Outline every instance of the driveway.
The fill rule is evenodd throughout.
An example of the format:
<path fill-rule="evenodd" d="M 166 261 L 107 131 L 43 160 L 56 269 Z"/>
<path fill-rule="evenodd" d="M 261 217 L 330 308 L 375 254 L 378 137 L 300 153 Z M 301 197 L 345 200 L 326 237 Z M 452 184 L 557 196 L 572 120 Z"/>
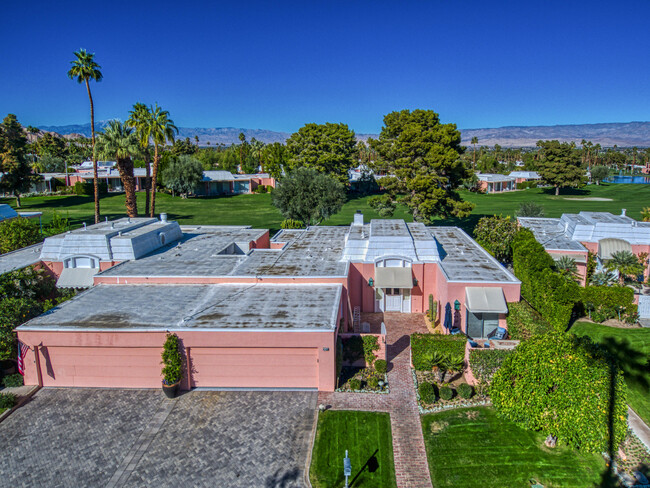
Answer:
<path fill-rule="evenodd" d="M 3 448 L 0 458 L 0 486 L 25 486 L 76 487 L 80 486 L 235 487 L 291 488 L 304 486 L 305 465 L 309 450 L 317 398 L 317 392 L 230 392 L 194 391 L 169 401 L 157 390 L 70 389 L 41 389 L 29 402 L 0 423 L 0 444 Z"/>

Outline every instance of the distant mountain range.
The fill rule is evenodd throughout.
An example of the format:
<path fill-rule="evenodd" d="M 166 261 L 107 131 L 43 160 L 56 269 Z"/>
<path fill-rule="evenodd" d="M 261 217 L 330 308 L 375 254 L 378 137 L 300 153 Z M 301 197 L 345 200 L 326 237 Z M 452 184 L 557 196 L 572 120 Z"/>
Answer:
<path fill-rule="evenodd" d="M 467 146 L 471 146 L 471 138 L 477 137 L 479 146 L 493 146 L 497 143 L 503 147 L 534 147 L 538 140 L 556 139 L 569 142 L 574 141 L 579 145 L 583 139 L 605 147 L 617 146 L 622 147 L 650 147 L 650 122 L 630 122 L 628 123 L 611 123 L 544 126 L 518 126 L 478 129 L 461 129 L 462 143 Z M 239 134 L 244 133 L 248 141 L 254 138 L 265 143 L 283 142 L 291 135 L 288 133 L 262 129 L 226 128 L 190 128 L 180 127 L 179 138 L 189 137 L 193 142 L 196 135 L 201 146 L 222 144 L 228 145 L 239 142 Z M 38 126 L 42 131 L 58 133 L 63 136 L 77 134 L 91 137 L 90 123 L 61 126 Z M 96 131 L 102 131 L 109 121 L 98 121 L 95 125 Z M 378 134 L 357 134 L 357 139 L 366 140 L 370 137 L 376 138 Z"/>

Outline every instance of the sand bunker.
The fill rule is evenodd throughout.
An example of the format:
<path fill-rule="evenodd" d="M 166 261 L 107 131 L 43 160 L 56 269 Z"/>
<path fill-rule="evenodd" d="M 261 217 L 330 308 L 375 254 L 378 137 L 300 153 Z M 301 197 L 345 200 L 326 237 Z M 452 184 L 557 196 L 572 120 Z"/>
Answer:
<path fill-rule="evenodd" d="M 565 197 L 562 199 L 567 200 L 590 201 L 612 201 L 614 200 L 610 198 L 596 197 L 585 197 L 581 198 L 577 197 Z"/>

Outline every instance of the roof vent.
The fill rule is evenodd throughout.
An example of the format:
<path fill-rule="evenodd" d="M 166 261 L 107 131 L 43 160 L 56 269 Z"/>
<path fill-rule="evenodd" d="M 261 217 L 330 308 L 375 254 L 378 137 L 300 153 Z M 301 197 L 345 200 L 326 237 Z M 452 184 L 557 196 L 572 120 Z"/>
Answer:
<path fill-rule="evenodd" d="M 353 225 L 360 225 L 362 226 L 364 224 L 364 220 L 362 212 L 359 210 L 358 209 L 354 215 Z"/>
<path fill-rule="evenodd" d="M 626 216 L 626 210 L 624 207 L 621 211 L 621 216 Z"/>
<path fill-rule="evenodd" d="M 111 222 L 111 229 L 115 229 L 115 225 L 114 222 Z"/>
<path fill-rule="evenodd" d="M 87 230 L 87 226 L 85 222 L 83 224 L 83 230 L 85 231 Z"/>
<path fill-rule="evenodd" d="M 164 223 L 166 223 L 168 221 L 167 218 L 167 214 L 165 213 L 161 213 L 160 216 L 160 221 Z"/>

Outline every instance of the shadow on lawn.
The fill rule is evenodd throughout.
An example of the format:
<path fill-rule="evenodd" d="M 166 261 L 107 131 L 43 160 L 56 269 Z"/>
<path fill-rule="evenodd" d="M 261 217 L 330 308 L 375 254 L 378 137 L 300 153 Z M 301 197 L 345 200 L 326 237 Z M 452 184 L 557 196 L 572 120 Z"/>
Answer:
<path fill-rule="evenodd" d="M 356 482 L 364 471 L 367 469 L 369 473 L 374 473 L 379 468 L 379 464 L 376 456 L 380 449 L 376 449 L 374 452 L 366 462 L 360 469 L 351 481 L 350 480 L 349 487 L 352 488 L 358 486 Z"/>
<path fill-rule="evenodd" d="M 650 386 L 647 378 L 649 365 L 648 360 L 643 354 L 631 347 L 629 341 L 626 339 L 619 340 L 613 337 L 605 337 L 601 345 L 610 355 L 614 359 L 610 363 L 610 389 L 608 413 L 608 452 L 610 459 L 607 470 L 603 474 L 601 481 L 600 488 L 606 488 L 613 487 L 618 485 L 618 480 L 616 475 L 613 470 L 613 462 L 619 446 L 614 445 L 614 438 L 613 434 L 614 424 L 614 408 L 616 401 L 616 392 L 615 385 L 616 375 L 618 368 L 622 368 L 626 380 L 634 382 L 638 384 L 647 391 Z"/>

